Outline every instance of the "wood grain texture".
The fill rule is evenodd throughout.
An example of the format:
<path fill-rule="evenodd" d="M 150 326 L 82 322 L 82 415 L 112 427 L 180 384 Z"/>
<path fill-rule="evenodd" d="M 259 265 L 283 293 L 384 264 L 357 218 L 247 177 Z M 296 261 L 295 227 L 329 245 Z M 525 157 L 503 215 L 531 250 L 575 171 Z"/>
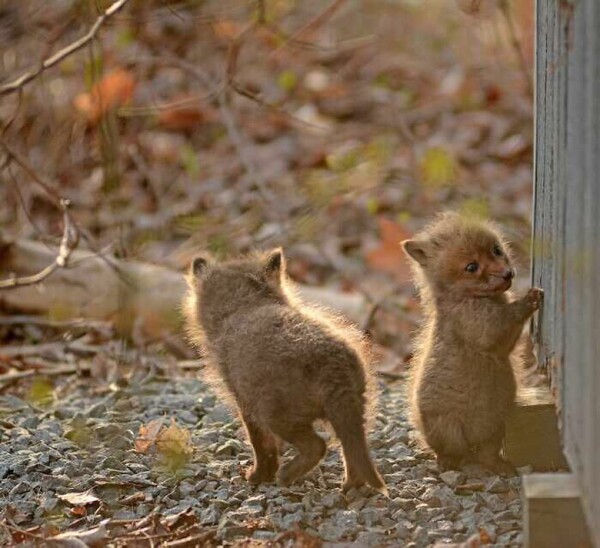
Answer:
<path fill-rule="evenodd" d="M 581 493 L 578 480 L 573 474 L 565 473 L 558 474 L 531 474 L 523 477 L 524 543 L 526 548 L 593 548 L 581 505 Z"/>
<path fill-rule="evenodd" d="M 538 0 L 536 6 L 536 81 L 535 184 L 532 282 L 546 289 L 543 311 L 533 329 L 539 348 L 540 364 L 550 377 L 567 459 L 581 486 L 583 505 L 596 544 L 600 545 L 600 401 L 597 395 L 600 390 L 600 296 L 600 242 L 600 113 L 600 3 L 594 0 L 562 1 L 551 2 Z"/>

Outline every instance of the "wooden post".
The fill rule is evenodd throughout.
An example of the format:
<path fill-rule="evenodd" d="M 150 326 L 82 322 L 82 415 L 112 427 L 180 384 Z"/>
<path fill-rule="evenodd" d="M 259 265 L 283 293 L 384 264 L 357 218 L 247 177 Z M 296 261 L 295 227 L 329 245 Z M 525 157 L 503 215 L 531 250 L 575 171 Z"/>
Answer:
<path fill-rule="evenodd" d="M 593 548 L 585 520 L 580 498 L 581 493 L 576 477 L 570 473 L 563 473 L 547 474 L 531 474 L 523 477 L 523 494 L 524 542 L 525 548 Z"/>
<path fill-rule="evenodd" d="M 561 442 L 555 406 L 549 391 L 546 387 L 540 388 L 527 389 L 520 397 L 515 408 L 507 421 L 504 448 L 505 455 L 512 464 L 517 467 L 531 465 L 536 472 L 568 470 L 568 465 L 562 451 Z"/>

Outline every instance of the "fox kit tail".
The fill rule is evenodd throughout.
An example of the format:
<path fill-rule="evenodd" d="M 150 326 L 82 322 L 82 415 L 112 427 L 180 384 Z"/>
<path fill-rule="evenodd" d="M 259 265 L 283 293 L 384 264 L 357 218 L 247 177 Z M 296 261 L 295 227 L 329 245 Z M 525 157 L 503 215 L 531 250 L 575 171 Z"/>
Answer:
<path fill-rule="evenodd" d="M 364 405 L 360 398 L 353 396 L 346 398 L 336 399 L 336 404 L 326 407 L 326 416 L 342 445 L 345 468 L 345 480 L 342 490 L 346 491 L 353 487 L 360 487 L 366 483 L 382 494 L 388 497 L 388 489 L 370 457 L 365 433 L 364 416 Z M 338 404 L 343 401 L 343 405 Z"/>

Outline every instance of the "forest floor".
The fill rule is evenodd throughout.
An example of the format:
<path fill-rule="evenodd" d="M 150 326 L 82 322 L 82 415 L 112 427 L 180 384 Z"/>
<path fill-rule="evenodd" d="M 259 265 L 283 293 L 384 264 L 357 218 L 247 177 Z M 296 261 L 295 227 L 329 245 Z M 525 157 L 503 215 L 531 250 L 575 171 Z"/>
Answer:
<path fill-rule="evenodd" d="M 495 220 L 505 228 L 523 272 L 517 287 L 527 284 L 532 172 L 531 21 L 530 2 L 513 2 L 509 18 L 489 0 L 483 13 L 472 17 L 460 9 L 466 2 L 429 1 L 363 2 L 266 2 L 266 22 L 257 24 L 254 6 L 242 1 L 130 2 L 100 29 L 99 39 L 14 93 L 0 97 L 0 157 L 0 236 L 36 239 L 54 248 L 60 240 L 62 217 L 55 198 L 69 198 L 83 248 L 182 270 L 199 248 L 220 256 L 283 245 L 293 280 L 339 293 L 358 294 L 375 306 L 366 327 L 381 361 L 381 407 L 371 438 L 373 452 L 390 488 L 390 500 L 366 491 L 340 494 L 341 462 L 336 449 L 305 482 L 289 489 L 247 486 L 239 474 L 251 457 L 239 425 L 201 383 L 201 371 L 187 371 L 193 351 L 147 338 L 141 330 L 116 334 L 118 320 L 71 322 L 62 310 L 50 310 L 41 322 L 14 316 L 18 311 L 0 308 L 0 503 L 4 541 L 44 544 L 50 536 L 58 543 L 183 546 L 226 543 L 319 546 L 321 541 L 426 546 L 438 541 L 491 543 L 519 545 L 521 540 L 518 478 L 497 478 L 475 468 L 439 475 L 430 456 L 419 448 L 405 416 L 404 381 L 420 310 L 399 244 L 444 208 Z M 96 18 L 99 3 L 54 2 L 51 6 L 28 1 L 0 5 L 0 88 L 86 32 Z M 516 53 L 511 24 L 524 59 Z"/>
<path fill-rule="evenodd" d="M 74 377 L 55 386 L 38 380 L 24 395 L 0 395 L 0 486 L 4 541 L 42 543 L 50 537 L 60 546 L 79 540 L 89 546 L 148 546 L 150 541 L 162 546 L 347 546 L 429 546 L 437 542 L 482 544 L 521 545 L 520 477 L 497 477 L 474 465 L 439 474 L 434 458 L 420 447 L 407 420 L 403 374 L 394 382 L 381 382 L 380 404 L 369 442 L 389 490 L 389 499 L 366 487 L 343 494 L 340 489 L 343 471 L 338 445 L 332 439 L 326 459 L 299 484 L 284 489 L 272 484 L 252 486 L 242 478 L 243 470 L 251 464 L 251 448 L 244 438 L 242 426 L 195 375 L 177 374 L 175 362 L 162 359 L 91 345 L 46 349 L 46 359 L 68 362 L 95 371 L 96 379 Z M 116 374 L 116 363 L 138 364 L 126 380 Z"/>

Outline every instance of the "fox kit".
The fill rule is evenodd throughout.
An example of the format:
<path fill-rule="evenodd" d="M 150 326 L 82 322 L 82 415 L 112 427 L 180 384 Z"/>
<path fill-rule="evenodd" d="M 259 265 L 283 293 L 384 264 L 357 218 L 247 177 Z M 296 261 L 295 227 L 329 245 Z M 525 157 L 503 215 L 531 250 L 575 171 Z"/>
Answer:
<path fill-rule="evenodd" d="M 276 477 L 279 485 L 286 486 L 301 478 L 318 464 L 326 453 L 326 443 L 313 429 L 313 422 L 322 419 L 329 422 L 341 442 L 345 467 L 344 490 L 368 484 L 385 494 L 386 488 L 369 455 L 365 430 L 365 415 L 370 404 L 372 379 L 368 371 L 366 351 L 360 334 L 340 320 L 298 301 L 286 275 L 283 252 L 278 249 L 269 253 L 218 263 L 199 257 L 193 261 L 188 277 L 189 290 L 184 303 L 190 335 L 209 357 L 214 371 L 238 409 L 254 451 L 254 464 L 245 477 L 252 483 L 273 481 Z M 294 458 L 279 467 L 278 439 L 288 441 L 298 452 Z"/>
<path fill-rule="evenodd" d="M 514 300 L 508 292 L 515 274 L 507 245 L 496 228 L 488 223 L 471 220 L 454 213 L 446 213 L 439 217 L 421 233 L 402 243 L 405 252 L 412 259 L 416 282 L 421 298 L 425 319 L 416 344 L 411 390 L 411 409 L 413 422 L 436 455 L 439 469 L 457 468 L 462 462 L 473 460 L 497 473 L 512 473 L 515 468 L 500 455 L 506 418 L 514 402 L 516 386 L 510 355 L 522 331 L 525 321 L 539 308 L 543 293 L 541 289 L 533 288 L 523 297 Z"/>

